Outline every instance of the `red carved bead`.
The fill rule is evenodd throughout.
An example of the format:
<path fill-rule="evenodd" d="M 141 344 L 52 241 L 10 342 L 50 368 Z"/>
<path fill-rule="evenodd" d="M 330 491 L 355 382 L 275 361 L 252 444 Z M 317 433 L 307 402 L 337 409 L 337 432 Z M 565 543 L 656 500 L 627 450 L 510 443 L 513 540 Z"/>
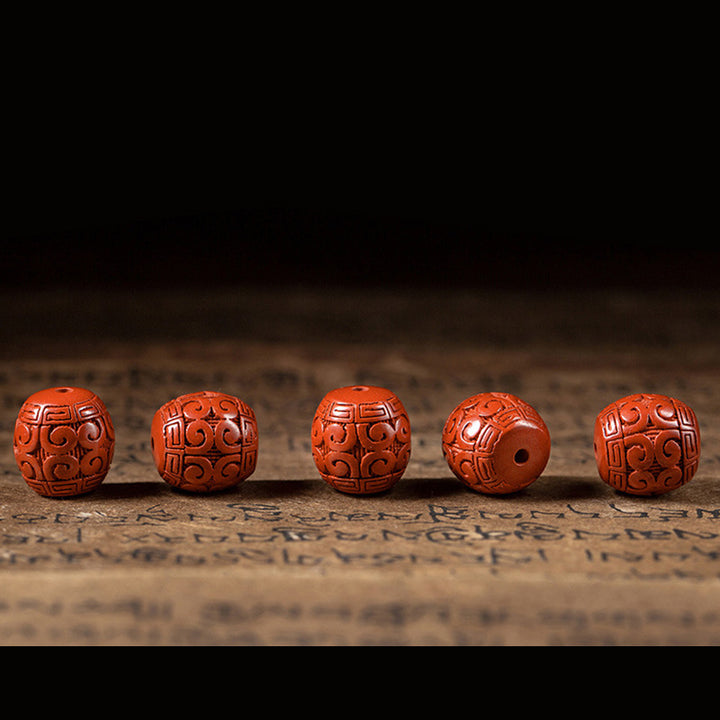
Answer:
<path fill-rule="evenodd" d="M 411 430 L 407 412 L 398 397 L 390 390 L 373 386 L 350 386 L 332 390 L 322 400 L 314 416 L 311 432 L 312 452 L 317 469 L 324 480 L 335 489 L 350 494 L 371 494 L 388 490 L 399 480 L 408 465 L 411 449 Z"/>
<path fill-rule="evenodd" d="M 597 415 L 594 430 L 594 452 L 600 477 L 613 488 L 624 493 L 647 496 L 661 494 L 679 487 L 690 481 L 697 470 L 700 454 L 700 439 L 699 426 L 693 410 L 682 401 L 660 394 L 634 394 L 622 398 L 610 404 Z"/>
<path fill-rule="evenodd" d="M 157 469 L 162 478 L 174 488 L 195 492 L 213 492 L 234 487 L 251 475 L 256 467 L 258 451 L 258 430 L 255 414 L 251 407 L 234 396 L 216 392 L 202 391 L 183 395 L 166 403 L 155 413 L 151 428 L 151 447 Z"/>
<path fill-rule="evenodd" d="M 34 393 L 22 405 L 15 424 L 13 444 L 14 455 L 21 473 L 29 487 L 39 494 L 48 497 L 63 497 L 81 495 L 95 490 L 105 478 L 110 467 L 114 451 L 115 436 L 110 414 L 99 397 L 87 389 L 72 387 L 55 387 Z"/>
<path fill-rule="evenodd" d="M 549 459 L 551 444 L 550 434 L 543 420 L 534 408 L 516 396 L 507 393 L 487 392 L 468 397 L 450 413 L 442 432 L 442 449 L 448 465 L 457 478 L 473 490 L 488 494 L 506 494 L 515 492 L 527 487 L 541 475 Z"/>

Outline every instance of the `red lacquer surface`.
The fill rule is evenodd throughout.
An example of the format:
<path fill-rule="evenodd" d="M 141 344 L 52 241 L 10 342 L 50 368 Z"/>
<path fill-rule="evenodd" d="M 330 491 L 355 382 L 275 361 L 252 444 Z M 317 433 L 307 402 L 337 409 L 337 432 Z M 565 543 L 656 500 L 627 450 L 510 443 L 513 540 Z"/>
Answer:
<path fill-rule="evenodd" d="M 551 446 L 550 434 L 543 420 L 534 408 L 520 398 L 508 393 L 486 392 L 467 398 L 450 413 L 442 432 L 442 448 L 449 466 L 458 479 L 473 490 L 488 494 L 509 494 L 527 487 L 539 477 L 548 462 Z"/>
<path fill-rule="evenodd" d="M 692 409 L 682 401 L 661 394 L 632 394 L 611 403 L 597 415 L 594 430 L 594 451 L 600 477 L 616 490 L 633 495 L 658 495 L 679 487 L 690 481 L 697 470 L 700 454 L 700 434 L 697 419 Z"/>
<path fill-rule="evenodd" d="M 21 473 L 29 487 L 41 495 L 49 497 L 63 497 L 81 495 L 95 490 L 105 478 L 112 462 L 115 439 L 114 429 L 109 412 L 98 396 L 89 390 L 75 387 L 55 387 L 36 392 L 27 399 L 20 409 L 15 426 L 13 444 L 15 458 Z"/>
<path fill-rule="evenodd" d="M 162 478 L 172 487 L 191 492 L 213 492 L 234 487 L 251 475 L 256 467 L 258 452 L 258 429 L 255 414 L 250 406 L 238 398 L 224 393 L 202 391 L 183 395 L 164 404 L 155 414 L 151 428 L 151 447 L 157 469 Z"/>
<path fill-rule="evenodd" d="M 311 432 L 312 452 L 315 464 L 322 478 L 335 489 L 350 494 L 372 494 L 388 490 L 399 480 L 408 465 L 411 449 L 411 431 L 408 415 L 402 403 L 394 393 L 382 387 L 360 385 L 338 388 L 328 393 L 321 402 L 314 416 Z"/>

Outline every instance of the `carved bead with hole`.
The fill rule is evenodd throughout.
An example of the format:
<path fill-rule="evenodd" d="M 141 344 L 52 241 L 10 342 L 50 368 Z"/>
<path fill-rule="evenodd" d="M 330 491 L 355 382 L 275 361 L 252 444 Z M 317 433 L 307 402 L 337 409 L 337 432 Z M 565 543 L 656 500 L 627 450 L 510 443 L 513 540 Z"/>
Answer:
<path fill-rule="evenodd" d="M 457 478 L 471 489 L 485 494 L 509 494 L 526 488 L 541 475 L 549 459 L 551 444 L 548 428 L 536 410 L 523 400 L 509 393 L 489 392 L 471 396 L 459 404 L 449 415 L 442 434 L 442 449 L 448 465 Z"/>

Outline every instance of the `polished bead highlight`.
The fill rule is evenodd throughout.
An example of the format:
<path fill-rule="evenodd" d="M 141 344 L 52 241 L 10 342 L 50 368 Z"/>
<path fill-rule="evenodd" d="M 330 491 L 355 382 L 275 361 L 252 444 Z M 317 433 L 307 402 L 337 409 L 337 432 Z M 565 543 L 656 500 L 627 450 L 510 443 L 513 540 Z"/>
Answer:
<path fill-rule="evenodd" d="M 185 491 L 201 493 L 213 492 L 234 487 L 251 475 L 255 471 L 258 454 L 258 428 L 254 412 L 250 406 L 236 397 L 219 392 L 201 391 L 180 396 L 166 403 L 155 413 L 151 428 L 151 447 L 157 470 L 163 479 L 173 487 Z"/>

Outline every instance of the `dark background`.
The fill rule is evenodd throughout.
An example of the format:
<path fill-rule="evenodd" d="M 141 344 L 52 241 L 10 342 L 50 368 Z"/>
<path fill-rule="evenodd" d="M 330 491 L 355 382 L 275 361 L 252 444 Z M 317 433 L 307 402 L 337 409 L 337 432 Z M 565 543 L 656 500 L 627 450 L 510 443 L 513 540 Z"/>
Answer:
<path fill-rule="evenodd" d="M 7 287 L 187 287 L 378 284 L 529 288 L 553 291 L 566 287 L 715 288 L 718 270 L 716 186 L 717 170 L 711 44 L 704 38 L 702 18 L 653 17 L 624 10 L 583 18 L 545 9 L 501 18 L 490 12 L 476 23 L 460 12 L 399 14 L 366 12 L 344 20 L 302 10 L 263 18 L 248 9 L 238 23 L 223 14 L 190 17 L 130 13 L 89 31 L 69 16 L 14 26 L 4 99 L 2 249 L 2 283 Z"/>
<path fill-rule="evenodd" d="M 699 198 L 694 202 L 680 182 L 664 186 L 646 175 L 633 187 L 617 168 L 557 177 L 558 167 L 547 164 L 517 178 L 482 172 L 482 168 L 450 167 L 393 168 L 388 175 L 381 163 L 372 167 L 349 164 L 340 174 L 316 175 L 319 167 L 293 168 L 292 176 L 277 168 L 278 178 L 268 177 L 268 169 L 250 170 L 239 161 L 236 167 L 182 168 L 179 176 L 169 168 L 94 167 L 78 177 L 78 166 L 29 177 L 4 216 L 3 283 L 8 287 L 50 286 L 185 287 L 196 289 L 221 285 L 360 284 L 541 288 L 626 286 L 635 288 L 716 287 L 718 264 L 715 217 Z"/>
<path fill-rule="evenodd" d="M 437 90 L 395 91 L 391 82 L 384 95 L 344 93 L 344 103 L 336 103 L 335 86 L 326 84 L 321 95 L 276 93 L 272 103 L 236 92 L 235 105 L 216 104 L 213 93 L 164 96 L 160 90 L 116 97 L 106 91 L 96 105 L 95 86 L 84 86 L 81 105 L 57 82 L 53 96 L 36 95 L 32 109 L 13 105 L 3 164 L 6 184 L 2 217 L 2 281 L 5 287 L 187 288 L 194 291 L 221 286 L 358 285 L 511 288 L 556 291 L 565 288 L 715 289 L 718 270 L 715 166 L 702 130 L 703 112 L 660 96 L 638 98 L 635 85 L 618 96 L 577 95 L 577 85 L 568 84 L 562 96 L 516 90 L 513 105 L 475 93 L 437 95 Z"/>

